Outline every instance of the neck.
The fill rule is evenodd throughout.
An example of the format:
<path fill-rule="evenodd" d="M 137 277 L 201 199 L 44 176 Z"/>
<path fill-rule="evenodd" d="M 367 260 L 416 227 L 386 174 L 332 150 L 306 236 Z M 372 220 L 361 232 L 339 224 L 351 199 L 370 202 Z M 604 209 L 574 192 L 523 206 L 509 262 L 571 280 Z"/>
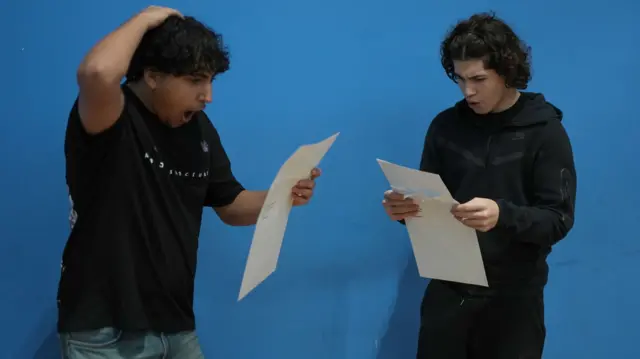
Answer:
<path fill-rule="evenodd" d="M 516 89 L 507 89 L 504 96 L 494 109 L 492 112 L 497 113 L 502 112 L 512 107 L 518 100 L 520 96 L 520 92 Z"/>
<path fill-rule="evenodd" d="M 150 88 L 142 81 L 132 83 L 126 84 L 142 102 L 149 111 L 153 113 L 157 113 L 153 104 Z"/>

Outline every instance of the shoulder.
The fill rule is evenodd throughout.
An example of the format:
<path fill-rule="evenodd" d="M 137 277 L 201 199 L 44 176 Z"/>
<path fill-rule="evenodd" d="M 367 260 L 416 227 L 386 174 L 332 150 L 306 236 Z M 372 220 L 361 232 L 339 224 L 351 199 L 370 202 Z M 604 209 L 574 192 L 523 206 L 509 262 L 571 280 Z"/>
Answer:
<path fill-rule="evenodd" d="M 86 132 L 82 126 L 81 123 L 79 111 L 79 96 L 77 95 L 71 108 L 68 119 L 68 126 L 73 127 L 78 127 L 89 137 L 102 137 L 102 133 L 109 132 L 114 128 L 118 128 L 120 123 L 128 121 L 131 115 L 139 112 L 136 107 L 138 100 L 135 95 L 126 85 L 122 85 L 121 88 L 125 103 L 118 119 L 111 128 L 96 135 L 91 135 Z"/>
<path fill-rule="evenodd" d="M 197 115 L 196 119 L 198 122 L 202 132 L 202 139 L 207 143 L 209 152 L 212 157 L 213 162 L 228 163 L 229 161 L 227 154 L 219 133 L 214 124 L 204 112 L 200 111 Z"/>
<path fill-rule="evenodd" d="M 442 126 L 443 123 L 449 122 L 454 119 L 457 118 L 458 114 L 458 110 L 455 106 L 451 106 L 441 111 L 433 118 L 432 123 L 435 126 Z"/>
<path fill-rule="evenodd" d="M 124 120 L 127 120 L 131 113 L 131 108 L 135 107 L 136 98 L 132 91 L 128 89 L 127 85 L 123 85 L 121 88 L 125 102 L 125 103 L 118 119 L 112 127 L 116 127 L 116 125 Z M 79 111 L 79 96 L 77 95 L 74 101 L 70 111 L 68 119 L 69 125 L 73 126 L 77 125 L 80 127 L 81 123 Z M 87 133 L 88 136 L 93 137 L 99 137 L 102 133 L 95 135 L 90 135 Z"/>
<path fill-rule="evenodd" d="M 563 111 L 552 103 L 548 101 L 542 93 L 523 92 L 521 96 L 522 108 L 519 112 L 515 121 L 519 125 L 530 128 L 535 137 L 535 142 L 541 144 L 557 141 L 568 141 L 568 134 L 564 124 L 564 115 Z"/>
<path fill-rule="evenodd" d="M 568 133 L 564 125 L 561 120 L 557 119 L 551 119 L 545 123 L 541 130 L 541 133 L 550 136 L 568 136 Z"/>
<path fill-rule="evenodd" d="M 436 114 L 431 123 L 432 126 L 439 128 L 445 125 L 449 125 L 450 126 L 456 124 L 458 119 L 461 117 L 461 113 L 468 109 L 464 100 L 461 100 L 448 107 Z"/>
<path fill-rule="evenodd" d="M 128 128 L 127 124 L 129 121 L 129 113 L 128 108 L 130 102 L 125 95 L 125 106 L 117 121 L 108 129 L 98 134 L 91 134 L 86 131 L 81 120 L 78 105 L 78 99 L 77 95 L 69 112 L 65 136 L 65 148 L 67 151 L 78 150 L 87 150 L 97 148 L 106 149 L 110 146 L 115 144 L 118 140 L 122 139 L 124 131 Z"/>
<path fill-rule="evenodd" d="M 436 114 L 431 121 L 428 127 L 426 136 L 434 136 L 438 133 L 440 133 L 445 126 L 450 126 L 455 123 L 455 120 L 458 116 L 458 110 L 455 105 L 445 109 Z"/>
<path fill-rule="evenodd" d="M 209 142 L 211 141 L 216 142 L 220 142 L 220 137 L 216 127 L 214 125 L 208 116 L 204 111 L 201 111 L 196 114 L 195 120 L 197 121 L 200 128 L 202 132 L 203 138 Z"/>
<path fill-rule="evenodd" d="M 531 140 L 528 151 L 531 157 L 540 163 L 555 163 L 562 162 L 568 164 L 573 163 L 574 153 L 569 136 L 563 124 L 558 119 L 554 119 L 547 122 L 540 126 Z"/>
<path fill-rule="evenodd" d="M 536 147 L 541 148 L 550 147 L 554 148 L 561 147 L 571 147 L 570 137 L 565 127 L 561 121 L 557 119 L 553 119 L 548 121 L 542 126 L 540 128 L 535 139 Z"/>

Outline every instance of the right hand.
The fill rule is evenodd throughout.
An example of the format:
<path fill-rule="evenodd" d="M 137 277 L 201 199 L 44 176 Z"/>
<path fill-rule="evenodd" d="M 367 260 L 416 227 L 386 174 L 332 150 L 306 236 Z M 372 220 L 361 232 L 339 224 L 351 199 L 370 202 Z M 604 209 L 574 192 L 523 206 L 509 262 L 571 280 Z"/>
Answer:
<path fill-rule="evenodd" d="M 165 7 L 155 6 L 149 6 L 140 13 L 139 15 L 144 18 L 147 23 L 149 29 L 154 28 L 158 26 L 164 22 L 167 18 L 173 15 L 183 17 L 183 15 L 178 11 L 174 9 Z"/>
<path fill-rule="evenodd" d="M 387 214 L 391 219 L 396 221 L 403 220 L 410 217 L 414 217 L 418 216 L 420 209 L 419 205 L 411 198 L 407 198 L 402 194 L 390 190 L 385 192 L 383 201 L 383 205 Z"/>

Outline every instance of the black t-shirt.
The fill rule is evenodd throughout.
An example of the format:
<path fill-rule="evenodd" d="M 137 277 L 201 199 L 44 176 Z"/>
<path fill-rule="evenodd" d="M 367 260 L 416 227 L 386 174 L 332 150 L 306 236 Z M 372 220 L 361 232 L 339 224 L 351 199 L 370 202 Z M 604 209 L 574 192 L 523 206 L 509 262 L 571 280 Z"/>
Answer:
<path fill-rule="evenodd" d="M 124 330 L 150 330 L 169 333 L 194 329 L 193 297 L 198 243 L 203 207 L 223 206 L 232 203 L 243 188 L 232 174 L 230 163 L 216 130 L 206 115 L 201 111 L 188 123 L 178 128 L 169 128 L 150 112 L 127 86 L 123 86 L 126 102 L 121 116 L 111 128 L 95 136 L 87 134 L 81 124 L 76 101 L 70 114 L 65 138 L 66 177 L 72 209 L 70 216 L 71 232 L 64 250 L 58 294 L 59 321 L 58 330 L 62 332 L 88 330 L 111 326 Z"/>

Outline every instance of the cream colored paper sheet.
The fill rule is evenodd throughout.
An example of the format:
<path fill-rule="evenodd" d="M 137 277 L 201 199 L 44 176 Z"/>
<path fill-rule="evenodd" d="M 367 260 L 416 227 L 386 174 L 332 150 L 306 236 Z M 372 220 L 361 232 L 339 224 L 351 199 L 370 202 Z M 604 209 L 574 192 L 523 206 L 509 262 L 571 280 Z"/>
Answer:
<path fill-rule="evenodd" d="M 453 205 L 457 204 L 438 175 L 401 166 L 383 160 L 377 159 L 379 164 L 393 190 L 418 201 L 421 209 L 421 217 L 411 218 L 405 221 L 420 274 L 422 277 L 483 286 L 488 286 L 476 231 L 460 223 L 450 212 Z"/>
<path fill-rule="evenodd" d="M 238 300 L 242 299 L 276 270 L 280 252 L 292 204 L 291 190 L 298 181 L 309 177 L 311 170 L 317 166 L 333 144 L 339 134 L 338 133 L 318 143 L 300 146 L 281 167 L 270 188 L 257 222 L 244 273 L 239 294 Z"/>

